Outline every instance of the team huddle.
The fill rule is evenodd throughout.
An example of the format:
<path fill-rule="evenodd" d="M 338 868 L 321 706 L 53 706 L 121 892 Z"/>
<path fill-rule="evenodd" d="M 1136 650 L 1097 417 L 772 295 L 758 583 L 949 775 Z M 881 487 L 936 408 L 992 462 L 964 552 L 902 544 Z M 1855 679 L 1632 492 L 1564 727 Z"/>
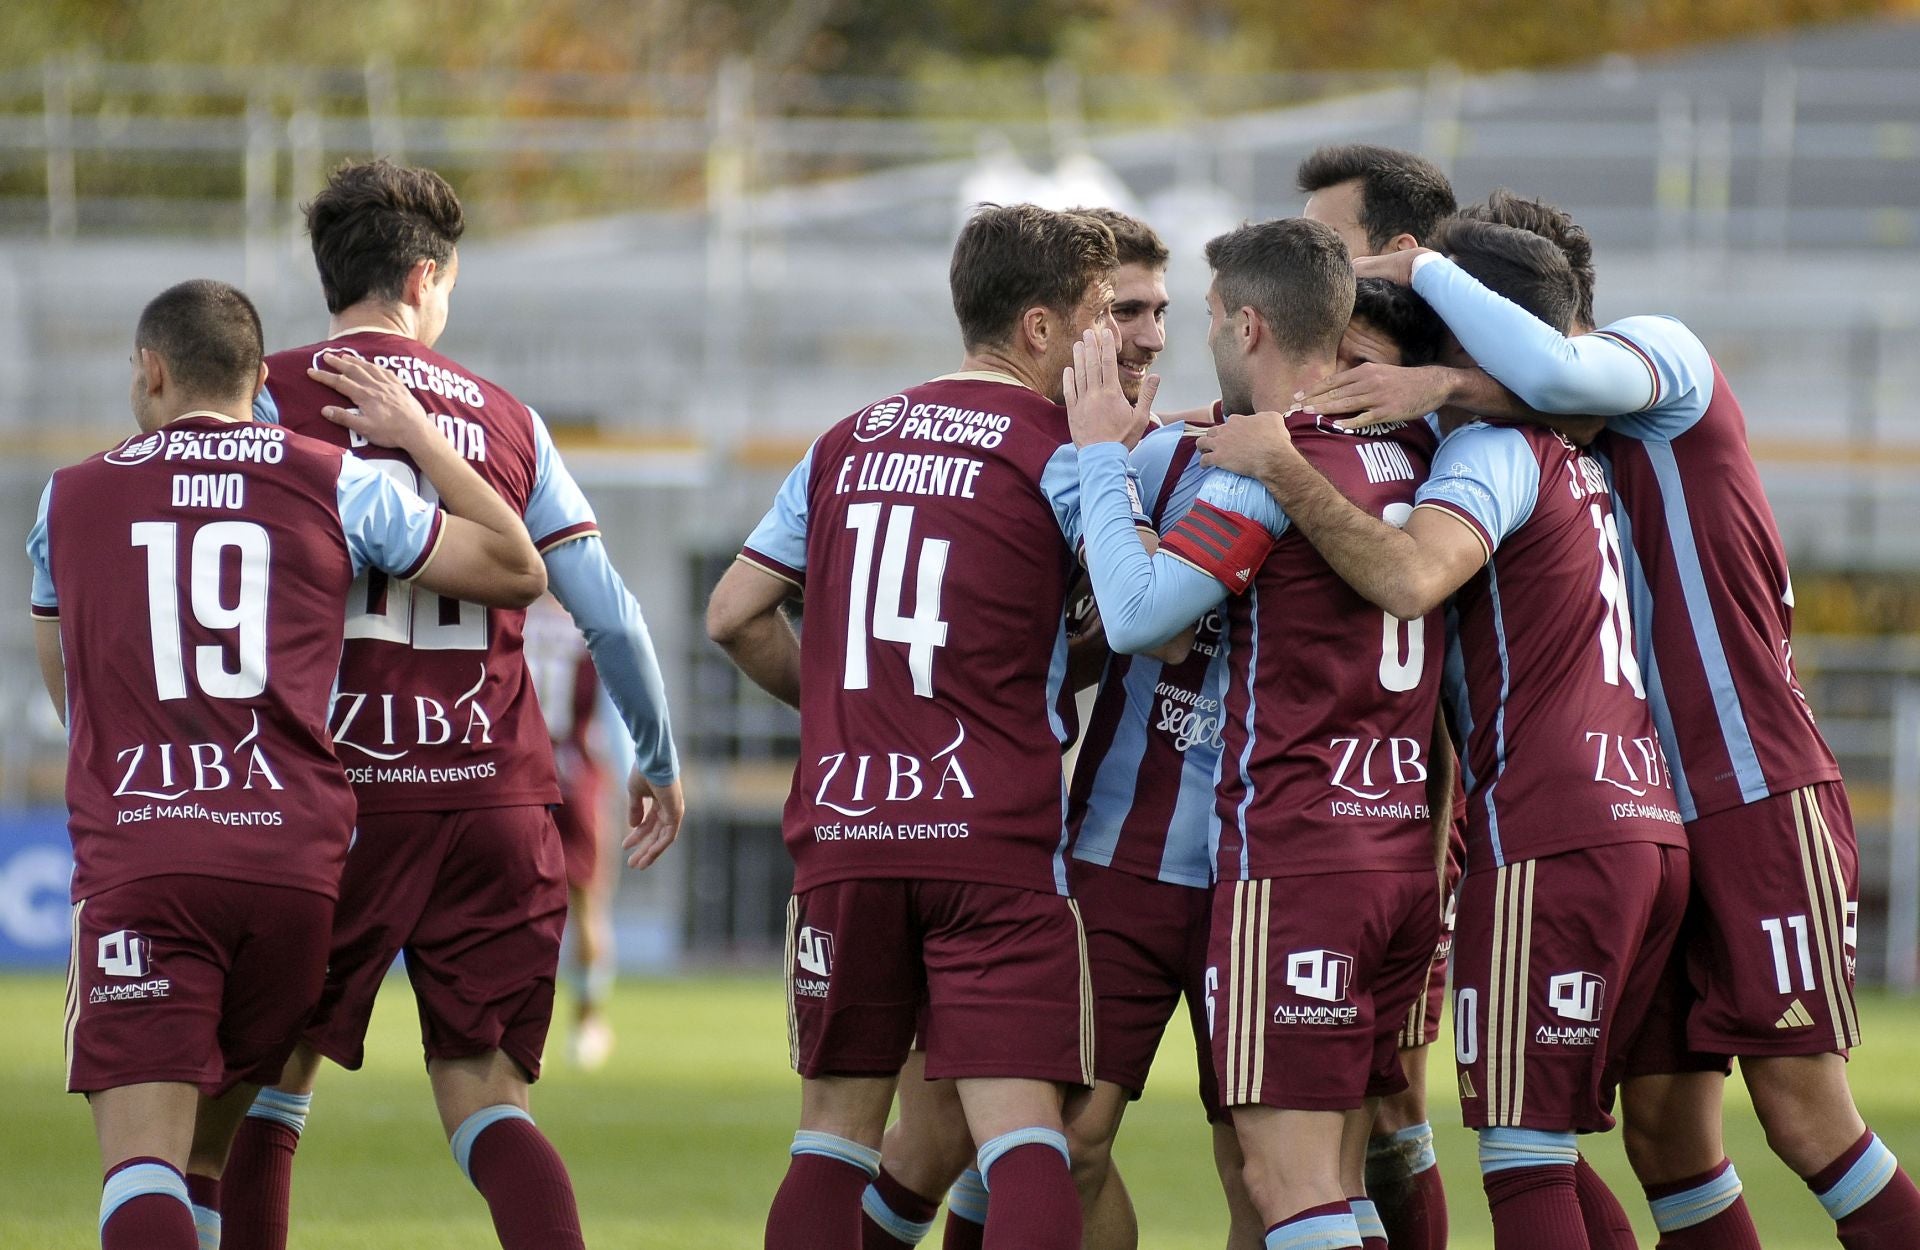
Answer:
<path fill-rule="evenodd" d="M 1154 413 L 1169 251 L 1148 225 L 1112 210 L 981 205 L 961 228 L 949 274 L 965 355 L 959 370 L 869 404 L 816 439 L 713 593 L 708 632 L 750 678 L 801 712 L 801 753 L 783 827 L 797 870 L 787 939 L 789 1047 L 804 1086 L 799 1127 L 765 1233 L 774 1250 L 919 1244 L 946 1201 L 946 1246 L 1132 1247 L 1139 1232 L 1111 1147 L 1169 1020 L 1185 997 L 1234 1250 L 1426 1250 L 1446 1244 L 1446 1208 L 1427 1122 L 1426 1048 L 1451 1002 L 1458 1091 L 1501 1250 L 1634 1246 L 1625 1209 L 1580 1154 L 1579 1135 L 1623 1126 L 1626 1151 L 1669 1250 L 1760 1246 L 1721 1133 L 1723 1086 L 1736 1057 L 1771 1147 L 1811 1188 L 1854 1250 L 1920 1245 L 1920 1193 L 1854 1108 L 1844 1064 L 1860 1035 L 1853 1001 L 1856 853 L 1845 791 L 1792 670 L 1792 583 L 1731 387 L 1696 336 L 1668 316 L 1594 325 L 1592 248 L 1565 211 L 1503 191 L 1462 209 L 1442 173 L 1411 153 L 1350 145 L 1317 151 L 1300 168 L 1304 215 L 1243 226 L 1210 241 L 1209 336 L 1220 392 L 1210 411 Z M 1072 695 L 1099 684 L 1082 732 Z M 1057 753 L 1078 738 L 1080 753 L 1064 786 Z"/>
<path fill-rule="evenodd" d="M 815 439 L 712 594 L 707 632 L 754 682 L 800 710 L 801 752 L 783 822 L 796 873 L 786 941 L 787 1043 L 802 1084 L 801 1122 L 765 1228 L 770 1250 L 879 1250 L 923 1242 L 946 1203 L 945 1246 L 1132 1248 L 1139 1232 L 1112 1146 L 1184 998 L 1233 1250 L 1437 1250 L 1448 1219 L 1428 1118 L 1427 1051 L 1451 1009 L 1458 1091 L 1501 1250 L 1632 1247 L 1629 1219 L 1578 1147 L 1616 1122 L 1667 1250 L 1760 1246 L 1721 1136 L 1723 1086 L 1736 1058 L 1771 1147 L 1808 1185 L 1852 1250 L 1920 1245 L 1920 1193 L 1853 1107 L 1855 847 L 1844 788 L 1792 670 L 1792 582 L 1731 387 L 1695 335 L 1667 316 L 1594 325 L 1592 248 L 1565 211 L 1503 191 L 1462 209 L 1442 173 L 1411 153 L 1350 145 L 1316 151 L 1300 168 L 1304 215 L 1240 226 L 1206 245 L 1217 403 L 1156 414 L 1170 252 L 1150 226 L 1115 210 L 981 205 L 962 226 L 949 269 L 961 368 L 872 403 Z M 439 176 L 381 161 L 342 166 L 307 211 L 330 336 L 271 356 L 246 296 L 208 280 L 170 287 L 142 312 L 132 357 L 135 436 L 50 480 L 29 540 L 39 665 L 69 729 L 74 932 L 66 1017 L 69 1089 L 88 1095 L 105 1164 L 99 1233 L 105 1250 L 285 1247 L 292 1171 L 321 1057 L 357 1069 L 378 984 L 404 951 L 434 1098 L 452 1151 L 509 1250 L 585 1245 L 566 1167 L 529 1114 L 552 1008 L 572 868 L 554 815 L 593 693 L 565 622 L 527 629 L 527 605 L 553 590 L 636 745 L 626 849 L 643 868 L 673 842 L 684 810 L 661 678 L 645 623 L 537 412 L 432 348 L 445 326 L 465 219 Z"/>

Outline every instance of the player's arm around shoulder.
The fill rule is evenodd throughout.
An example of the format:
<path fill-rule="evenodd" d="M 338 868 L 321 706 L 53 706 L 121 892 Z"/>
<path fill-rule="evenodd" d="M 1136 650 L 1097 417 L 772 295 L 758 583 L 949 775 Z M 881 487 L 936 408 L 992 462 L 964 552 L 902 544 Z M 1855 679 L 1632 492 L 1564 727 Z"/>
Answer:
<path fill-rule="evenodd" d="M 466 462 L 444 437 L 409 390 L 389 372 L 358 357 L 328 355 L 329 369 L 311 369 L 309 375 L 341 392 L 355 407 L 325 407 L 321 415 L 364 436 L 373 444 L 405 451 L 439 492 L 445 513 L 423 559 L 392 571 L 438 593 L 471 602 L 506 608 L 526 607 L 546 590 L 546 568 L 520 517 Z"/>

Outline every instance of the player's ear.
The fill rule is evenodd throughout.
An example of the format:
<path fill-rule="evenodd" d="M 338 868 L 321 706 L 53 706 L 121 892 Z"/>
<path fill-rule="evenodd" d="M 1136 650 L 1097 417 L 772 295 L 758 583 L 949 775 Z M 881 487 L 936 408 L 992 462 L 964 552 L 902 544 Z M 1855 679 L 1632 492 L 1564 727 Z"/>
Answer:
<path fill-rule="evenodd" d="M 263 360 L 259 367 L 257 377 L 249 398 L 249 402 L 257 399 L 269 376 L 269 368 Z"/>
<path fill-rule="evenodd" d="M 1258 312 L 1250 306 L 1242 306 L 1237 315 L 1240 344 L 1243 352 L 1250 353 L 1258 348 L 1270 332 Z"/>
<path fill-rule="evenodd" d="M 1391 239 L 1381 253 L 1383 254 L 1420 248 L 1421 244 L 1412 234 L 1403 232 Z"/>
<path fill-rule="evenodd" d="M 168 369 L 165 359 L 157 352 L 148 348 L 138 348 L 138 357 L 141 369 L 145 393 L 151 396 L 158 396 L 165 389 L 168 379 Z"/>
<path fill-rule="evenodd" d="M 1023 311 L 1017 327 L 1018 345 L 1025 348 L 1036 356 L 1045 356 L 1055 329 L 1052 310 L 1043 305 L 1036 305 Z"/>
<path fill-rule="evenodd" d="M 403 284 L 403 303 L 418 308 L 425 303 L 428 289 L 430 288 L 438 270 L 437 262 L 428 257 L 415 262 L 409 271 Z"/>

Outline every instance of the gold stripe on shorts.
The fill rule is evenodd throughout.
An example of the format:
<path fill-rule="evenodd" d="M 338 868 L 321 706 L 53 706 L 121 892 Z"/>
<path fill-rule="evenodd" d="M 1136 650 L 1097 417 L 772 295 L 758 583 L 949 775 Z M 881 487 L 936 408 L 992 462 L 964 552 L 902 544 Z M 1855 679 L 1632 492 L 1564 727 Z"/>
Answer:
<path fill-rule="evenodd" d="M 1096 1019 L 1094 995 L 1087 940 L 1081 913 L 1076 900 L 1068 897 L 1067 901 L 1075 924 L 1078 954 L 1080 1001 L 1080 1063 L 1082 1084 L 1092 1086 L 1095 1080 L 1095 1059 Z"/>
<path fill-rule="evenodd" d="M 1496 868 L 1494 917 L 1486 1047 L 1488 1118 L 1489 1126 L 1510 1127 L 1519 1125 L 1524 1103 L 1525 1050 L 1529 984 L 1532 896 L 1535 860 Z"/>
<path fill-rule="evenodd" d="M 1812 943 L 1818 952 L 1819 972 L 1837 1050 L 1859 1045 L 1858 1025 L 1851 994 L 1845 979 L 1845 954 L 1844 943 L 1846 898 L 1844 876 L 1830 832 L 1821 814 L 1815 789 L 1806 786 L 1791 795 L 1807 890 Z"/>
<path fill-rule="evenodd" d="M 794 980 L 797 955 L 797 930 L 799 915 L 799 900 L 797 896 L 790 896 L 787 908 L 785 943 L 785 966 L 787 1025 L 790 1066 L 798 1071 L 800 1066 L 799 1037 Z"/>
<path fill-rule="evenodd" d="M 1238 1081 L 1242 1006 L 1240 988 L 1240 941 L 1246 882 L 1241 880 L 1233 883 L 1233 899 L 1225 989 L 1226 997 L 1226 1026 L 1225 1063 L 1223 1069 L 1223 1097 L 1228 1106 L 1238 1103 Z"/>
<path fill-rule="evenodd" d="M 1272 878 L 1258 881 L 1258 910 L 1254 920 L 1256 957 L 1252 962 L 1251 974 L 1256 990 L 1257 1009 L 1251 1017 L 1254 1052 L 1251 1083 L 1247 1101 L 1256 1103 L 1260 1101 L 1263 1086 L 1269 979 L 1269 949 Z"/>
<path fill-rule="evenodd" d="M 64 1020 L 64 1047 L 67 1084 L 71 1087 L 75 1055 L 74 1042 L 80 1007 L 79 976 L 78 967 L 81 956 L 80 939 L 82 929 L 81 918 L 86 899 L 72 906 L 70 923 L 71 927 L 70 952 Z"/>

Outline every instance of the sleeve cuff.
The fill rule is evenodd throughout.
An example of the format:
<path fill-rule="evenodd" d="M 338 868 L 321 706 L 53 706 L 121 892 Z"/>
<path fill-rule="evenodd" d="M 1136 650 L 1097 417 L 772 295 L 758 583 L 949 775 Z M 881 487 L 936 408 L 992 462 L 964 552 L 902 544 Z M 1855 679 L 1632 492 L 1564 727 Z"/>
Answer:
<path fill-rule="evenodd" d="M 743 547 L 735 558 L 752 565 L 799 588 L 804 588 L 805 575 L 803 570 L 795 568 L 748 547 Z"/>
<path fill-rule="evenodd" d="M 425 569 L 437 553 L 444 538 L 446 518 L 447 514 L 442 510 L 436 510 L 429 536 L 420 554 L 412 564 L 398 574 L 401 579 L 410 581 L 418 577 Z"/>
<path fill-rule="evenodd" d="M 538 553 L 544 556 L 552 550 L 569 542 L 584 538 L 598 536 L 600 532 L 596 521 L 591 519 L 561 529 L 535 540 L 535 546 Z"/>
<path fill-rule="evenodd" d="M 1483 563 L 1491 558 L 1496 547 L 1488 531 L 1480 521 L 1464 508 L 1444 499 L 1420 500 L 1416 506 L 1416 511 L 1420 509 L 1434 509 L 1460 522 L 1470 530 L 1481 545 L 1483 552 Z"/>
<path fill-rule="evenodd" d="M 57 605 L 44 605 L 37 603 L 30 603 L 30 612 L 34 620 L 41 620 L 54 621 L 59 619 L 59 609 Z"/>

